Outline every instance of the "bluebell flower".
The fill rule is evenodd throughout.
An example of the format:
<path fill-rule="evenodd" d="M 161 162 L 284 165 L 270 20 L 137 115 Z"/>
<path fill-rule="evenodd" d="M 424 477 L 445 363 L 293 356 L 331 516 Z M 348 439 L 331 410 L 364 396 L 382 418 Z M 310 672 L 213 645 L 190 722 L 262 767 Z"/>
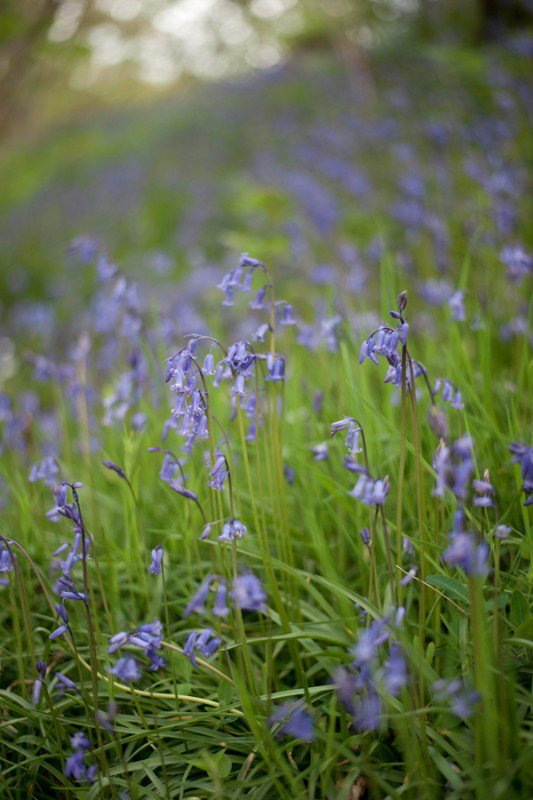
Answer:
<path fill-rule="evenodd" d="M 132 656 L 125 656 L 120 658 L 114 667 L 109 668 L 109 671 L 122 682 L 127 683 L 133 682 L 138 680 L 142 677 L 136 659 Z"/>
<path fill-rule="evenodd" d="M 393 642 L 390 652 L 389 657 L 384 665 L 383 674 L 384 684 L 387 692 L 396 698 L 400 694 L 401 690 L 407 686 L 408 679 L 407 666 L 404 656 L 398 644 Z"/>
<path fill-rule="evenodd" d="M 40 659 L 37 659 L 35 666 L 38 676 L 34 683 L 33 687 L 32 696 L 33 704 L 38 705 L 43 684 L 47 672 L 48 664 Z"/>
<path fill-rule="evenodd" d="M 212 582 L 215 580 L 216 576 L 212 574 L 208 574 L 197 591 L 187 605 L 183 613 L 184 618 L 189 616 L 193 613 L 205 613 L 205 605 Z"/>
<path fill-rule="evenodd" d="M 488 470 L 486 470 L 482 480 L 473 479 L 473 487 L 474 491 L 478 496 L 474 498 L 473 503 L 474 506 L 487 508 L 495 506 L 492 497 L 495 492 L 494 488 L 490 482 L 490 476 Z"/>
<path fill-rule="evenodd" d="M 14 564 L 13 562 L 14 556 L 2 540 L 0 540 L 0 573 L 6 573 L 14 569 Z"/>
<path fill-rule="evenodd" d="M 247 532 L 246 526 L 236 519 L 228 519 L 223 526 L 222 532 L 218 537 L 219 541 L 225 541 L 229 542 L 235 539 L 241 539 Z"/>
<path fill-rule="evenodd" d="M 57 482 L 57 477 L 59 473 L 59 468 L 55 460 L 52 456 L 47 456 L 38 464 L 33 465 L 27 480 L 31 482 L 43 481 L 44 485 L 54 486 Z"/>
<path fill-rule="evenodd" d="M 287 736 L 309 743 L 313 741 L 314 737 L 314 727 L 313 720 L 310 714 L 298 704 L 290 701 L 277 707 L 269 718 L 268 723 L 270 727 L 275 727 L 274 734 L 276 738 Z"/>
<path fill-rule="evenodd" d="M 149 573 L 154 575 L 161 574 L 162 568 L 162 561 L 164 553 L 162 546 L 158 544 L 151 552 L 152 561 L 149 567 Z"/>
<path fill-rule="evenodd" d="M 233 587 L 230 594 L 236 606 L 243 610 L 256 611 L 264 611 L 266 607 L 265 603 L 267 596 L 259 578 L 251 573 L 245 573 L 236 577 L 233 582 Z"/>
<path fill-rule="evenodd" d="M 79 688 L 76 683 L 67 676 L 60 672 L 55 672 L 54 675 L 58 682 L 55 687 L 55 695 L 56 699 L 60 699 L 68 690 L 79 692 Z"/>
<path fill-rule="evenodd" d="M 229 470 L 226 458 L 222 453 L 217 452 L 215 462 L 209 474 L 210 478 L 208 485 L 212 488 L 221 491 L 229 474 Z"/>
<path fill-rule="evenodd" d="M 466 321 L 466 313 L 464 305 L 464 292 L 459 290 L 453 293 L 447 300 L 451 313 L 452 318 L 458 321 Z"/>
<path fill-rule="evenodd" d="M 506 539 L 512 531 L 511 527 L 503 524 L 499 524 L 495 529 L 494 534 L 497 538 L 502 539 Z"/>
<path fill-rule="evenodd" d="M 485 542 L 478 543 L 474 534 L 466 532 L 454 534 L 450 544 L 443 554 L 442 559 L 453 566 L 462 568 L 467 575 L 482 577 L 487 575 L 488 571 L 488 565 L 489 547 Z"/>
<path fill-rule="evenodd" d="M 319 462 L 324 461 L 328 459 L 328 447 L 327 443 L 321 443 L 310 449 L 313 455 L 313 460 Z"/>
<path fill-rule="evenodd" d="M 79 782 L 93 783 L 97 772 L 97 766 L 95 765 L 88 767 L 86 761 L 87 752 L 91 749 L 91 743 L 87 736 L 81 732 L 77 732 L 72 736 L 70 741 L 74 752 L 67 760 L 64 772 L 65 776 Z"/>
<path fill-rule="evenodd" d="M 221 639 L 217 637 L 212 629 L 207 628 L 203 630 L 191 632 L 187 640 L 183 649 L 183 654 L 189 658 L 194 668 L 198 667 L 195 655 L 196 652 L 207 658 L 211 657 L 218 649 L 221 643 Z"/>
<path fill-rule="evenodd" d="M 371 539 L 370 532 L 367 526 L 360 531 L 360 535 L 362 540 L 365 545 L 369 547 L 371 543 Z"/>
<path fill-rule="evenodd" d="M 523 279 L 533 272 L 533 258 L 526 251 L 523 246 L 519 244 L 508 245 L 503 248 L 500 254 L 500 259 L 507 267 L 507 274 L 510 279 L 516 283 L 521 283 Z"/>
<path fill-rule="evenodd" d="M 456 679 L 452 680 L 439 680 L 433 683 L 432 690 L 438 700 L 450 700 L 451 709 L 456 715 L 466 719 L 472 716 L 476 705 L 480 702 L 481 698 L 480 693 L 464 685 L 462 681 Z"/>
<path fill-rule="evenodd" d="M 226 600 L 227 598 L 227 590 L 226 583 L 223 579 L 219 579 L 213 609 L 213 614 L 216 616 L 223 617 L 228 615 L 229 611 Z"/>

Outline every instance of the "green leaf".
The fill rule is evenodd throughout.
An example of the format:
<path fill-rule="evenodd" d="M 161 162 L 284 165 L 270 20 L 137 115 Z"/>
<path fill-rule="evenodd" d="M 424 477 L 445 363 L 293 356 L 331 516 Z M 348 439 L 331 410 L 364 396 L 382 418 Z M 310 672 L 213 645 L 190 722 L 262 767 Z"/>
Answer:
<path fill-rule="evenodd" d="M 531 616 L 522 622 L 516 629 L 514 636 L 514 638 L 526 640 L 533 640 L 533 615 L 529 615 Z"/>
<path fill-rule="evenodd" d="M 516 627 L 520 626 L 530 615 L 530 609 L 528 601 L 522 593 L 516 589 L 512 593 L 510 603 L 510 619 L 513 625 Z"/>
<path fill-rule="evenodd" d="M 426 578 L 427 583 L 439 589 L 443 594 L 452 599 L 467 604 L 469 601 L 468 594 L 468 590 L 466 586 L 456 579 L 448 576 L 440 575 L 431 575 Z"/>

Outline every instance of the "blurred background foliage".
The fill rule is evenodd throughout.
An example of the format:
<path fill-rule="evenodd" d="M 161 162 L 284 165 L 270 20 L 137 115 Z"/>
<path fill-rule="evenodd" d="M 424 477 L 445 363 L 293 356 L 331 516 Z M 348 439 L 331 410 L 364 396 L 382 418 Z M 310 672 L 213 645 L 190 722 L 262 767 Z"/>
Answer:
<path fill-rule="evenodd" d="M 34 136 L 51 123 L 105 105 L 114 106 L 142 102 L 158 94 L 202 80 L 216 80 L 278 65 L 305 49 L 332 49 L 340 54 L 349 71 L 361 78 L 368 70 L 365 64 L 367 50 L 400 41 L 406 47 L 409 37 L 428 42 L 471 44 L 499 36 L 511 27 L 519 29 L 532 20 L 532 0 L 4 0 L 0 7 L 0 123 L 3 139 Z"/>

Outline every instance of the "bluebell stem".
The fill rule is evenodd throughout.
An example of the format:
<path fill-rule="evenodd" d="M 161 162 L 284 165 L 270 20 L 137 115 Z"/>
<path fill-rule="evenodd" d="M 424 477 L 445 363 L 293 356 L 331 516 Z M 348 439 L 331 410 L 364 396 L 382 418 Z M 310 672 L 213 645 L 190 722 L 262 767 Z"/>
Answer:
<path fill-rule="evenodd" d="M 136 681 L 142 677 L 136 659 L 131 656 L 124 656 L 119 659 L 115 666 L 109 668 L 109 672 L 123 682 L 128 683 Z"/>
<path fill-rule="evenodd" d="M 314 737 L 314 727 L 313 720 L 310 714 L 297 703 L 289 701 L 276 708 L 268 720 L 269 727 L 275 727 L 274 734 L 276 738 L 287 736 L 309 743 L 313 741 Z"/>
<path fill-rule="evenodd" d="M 158 544 L 151 552 L 152 561 L 149 567 L 148 572 L 155 575 L 161 574 L 162 568 L 162 561 L 164 553 L 162 546 Z"/>
<path fill-rule="evenodd" d="M 256 611 L 262 611 L 266 610 L 265 602 L 267 598 L 265 591 L 259 578 L 251 573 L 246 573 L 236 577 L 233 582 L 233 587 L 230 594 L 233 601 L 236 606 L 243 610 Z"/>
<path fill-rule="evenodd" d="M 189 658 L 193 667 L 197 668 L 198 664 L 196 660 L 195 653 L 197 651 L 203 656 L 207 658 L 211 657 L 219 648 L 221 641 L 212 629 L 208 628 L 203 630 L 191 632 L 187 640 L 183 649 L 183 654 Z"/>

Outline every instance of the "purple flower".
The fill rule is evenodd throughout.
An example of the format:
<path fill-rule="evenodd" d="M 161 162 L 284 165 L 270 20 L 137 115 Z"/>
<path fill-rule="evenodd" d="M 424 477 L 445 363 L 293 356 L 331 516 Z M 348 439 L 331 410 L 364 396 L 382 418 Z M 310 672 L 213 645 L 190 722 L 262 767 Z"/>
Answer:
<path fill-rule="evenodd" d="M 485 542 L 478 543 L 474 534 L 466 532 L 454 535 L 449 546 L 443 554 L 443 560 L 453 566 L 462 568 L 467 575 L 481 577 L 486 576 L 488 572 L 488 565 L 489 547 Z"/>
<path fill-rule="evenodd" d="M 191 632 L 187 640 L 183 649 L 183 654 L 189 658 L 194 668 L 198 667 L 195 655 L 196 651 L 207 658 L 211 657 L 218 649 L 221 643 L 221 639 L 217 637 L 212 629 L 208 628 L 201 631 L 195 631 Z"/>
<path fill-rule="evenodd" d="M 243 610 L 256 611 L 264 611 L 266 608 L 265 603 L 267 596 L 261 582 L 258 577 L 251 573 L 245 573 L 235 578 L 233 582 L 233 588 L 230 594 L 236 606 Z"/>
<path fill-rule="evenodd" d="M 229 542 L 235 539 L 241 539 L 247 532 L 246 526 L 236 519 L 230 519 L 223 525 L 222 533 L 218 536 L 218 540 Z"/>
<path fill-rule="evenodd" d="M 67 760 L 64 772 L 65 776 L 69 777 L 78 782 L 94 783 L 97 768 L 95 764 L 87 768 L 86 757 L 87 751 L 91 749 L 91 744 L 86 735 L 81 732 L 77 732 L 71 738 L 71 745 L 74 751 Z"/>
<path fill-rule="evenodd" d="M 362 540 L 365 545 L 369 547 L 371 543 L 371 536 L 368 527 L 364 527 L 360 532 L 360 535 Z"/>
<path fill-rule="evenodd" d="M 164 553 L 162 546 L 158 544 L 151 552 L 152 561 L 148 569 L 149 573 L 154 575 L 161 574 L 162 568 L 162 561 Z"/>
<path fill-rule="evenodd" d="M 508 245 L 503 248 L 500 254 L 500 259 L 507 267 L 507 274 L 510 279 L 516 283 L 521 283 L 524 278 L 533 271 L 533 259 L 519 243 L 515 245 Z"/>
<path fill-rule="evenodd" d="M 213 488 L 220 491 L 222 490 L 225 482 L 229 474 L 229 471 L 226 458 L 222 453 L 218 452 L 216 455 L 215 463 L 209 474 L 211 479 L 208 485 Z"/>
<path fill-rule="evenodd" d="M 31 482 L 43 481 L 47 485 L 52 486 L 56 484 L 59 471 L 58 465 L 53 457 L 49 456 L 41 460 L 40 464 L 34 464 L 27 479 Z"/>
<path fill-rule="evenodd" d="M 48 664 L 40 659 L 37 659 L 35 666 L 38 676 L 37 680 L 34 682 L 32 694 L 33 705 L 38 705 L 43 684 L 44 680 L 46 676 Z"/>
<path fill-rule="evenodd" d="M 384 684 L 388 693 L 395 697 L 399 695 L 402 689 L 406 686 L 408 681 L 407 666 L 404 657 L 398 644 L 393 642 L 388 659 L 385 663 L 383 672 Z"/>
<path fill-rule="evenodd" d="M 311 451 L 313 454 L 313 459 L 317 462 L 324 461 L 328 459 L 328 447 L 327 443 L 320 443 L 312 448 Z"/>
<path fill-rule="evenodd" d="M 451 710 L 458 716 L 465 718 L 469 718 L 474 712 L 474 707 L 481 699 L 480 693 L 463 685 L 462 681 L 456 679 L 454 680 L 438 680 L 432 686 L 432 690 L 437 700 L 450 700 Z"/>
<path fill-rule="evenodd" d="M 79 690 L 77 684 L 65 675 L 59 672 L 55 672 L 54 675 L 57 678 L 58 684 L 56 684 L 56 698 L 59 699 L 69 690 L 78 692 Z"/>
<path fill-rule="evenodd" d="M 215 579 L 216 575 L 210 574 L 205 578 L 197 591 L 187 605 L 183 613 L 184 618 L 189 616 L 193 613 L 205 613 L 205 605 L 211 584 Z"/>
<path fill-rule="evenodd" d="M 141 679 L 141 674 L 136 659 L 131 656 L 125 656 L 120 658 L 114 667 L 109 668 L 109 672 L 111 673 L 121 681 L 125 683 L 129 683 Z"/>
<path fill-rule="evenodd" d="M 530 505 L 533 501 L 533 447 L 528 446 L 514 441 L 509 447 L 509 451 L 513 456 L 512 462 L 520 464 L 522 482 L 523 480 L 522 489 L 526 496 L 525 506 Z"/>
<path fill-rule="evenodd" d="M 314 737 L 314 729 L 313 720 L 310 714 L 304 709 L 296 703 L 291 702 L 287 702 L 278 707 L 270 717 L 268 723 L 270 727 L 276 726 L 274 734 L 277 739 L 283 736 L 289 736 L 305 742 L 312 742 Z"/>
<path fill-rule="evenodd" d="M 224 617 L 230 612 L 226 602 L 227 592 L 226 582 L 219 578 L 215 599 L 215 603 L 213 609 L 213 613 L 215 616 Z"/>

